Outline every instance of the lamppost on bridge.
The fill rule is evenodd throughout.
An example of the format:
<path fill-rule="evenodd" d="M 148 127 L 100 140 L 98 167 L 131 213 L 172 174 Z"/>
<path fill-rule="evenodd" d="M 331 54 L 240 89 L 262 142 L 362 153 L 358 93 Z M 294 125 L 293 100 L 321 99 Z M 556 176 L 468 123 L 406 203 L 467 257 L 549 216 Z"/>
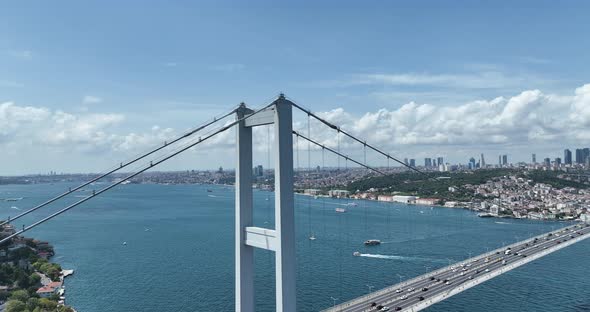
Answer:
<path fill-rule="evenodd" d="M 335 307 L 336 303 L 336 301 L 340 300 L 338 298 L 330 297 L 333 302 L 333 307 Z"/>

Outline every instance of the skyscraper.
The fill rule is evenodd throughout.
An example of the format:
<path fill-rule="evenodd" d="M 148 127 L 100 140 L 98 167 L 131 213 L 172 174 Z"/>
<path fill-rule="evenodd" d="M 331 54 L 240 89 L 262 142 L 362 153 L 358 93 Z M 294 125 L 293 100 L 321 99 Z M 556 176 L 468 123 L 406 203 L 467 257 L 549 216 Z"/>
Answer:
<path fill-rule="evenodd" d="M 468 166 L 470 170 L 471 168 L 472 170 L 476 168 L 476 162 L 475 158 L 471 157 L 469 160 Z"/>
<path fill-rule="evenodd" d="M 501 167 L 502 163 L 502 155 L 499 155 L 498 162 L 498 163 Z"/>
<path fill-rule="evenodd" d="M 432 159 L 430 158 L 425 158 L 424 161 L 424 166 L 428 168 L 431 167 L 432 167 Z"/>
<path fill-rule="evenodd" d="M 551 158 L 545 158 L 544 161 L 544 166 L 549 167 L 551 162 L 550 159 Z"/>
<path fill-rule="evenodd" d="M 409 165 L 408 160 L 408 158 L 404 158 L 404 163 L 405 165 Z"/>
<path fill-rule="evenodd" d="M 556 158 L 555 159 L 555 165 L 559 167 L 560 165 L 561 167 L 562 159 L 558 157 Z"/>
<path fill-rule="evenodd" d="M 437 160 L 438 167 L 439 166 L 442 164 L 444 164 L 444 160 L 443 157 L 438 157 Z"/>
<path fill-rule="evenodd" d="M 534 152 L 532 155 L 532 164 L 536 164 L 537 163 L 536 160 L 536 155 Z"/>
<path fill-rule="evenodd" d="M 415 159 L 410 159 L 409 161 L 409 165 L 412 167 L 415 167 L 416 166 L 415 161 Z"/>
<path fill-rule="evenodd" d="M 590 148 L 585 148 L 581 149 L 576 149 L 576 163 L 581 164 L 585 164 L 587 159 L 590 158 Z"/>
<path fill-rule="evenodd" d="M 567 165 L 571 165 L 572 163 L 572 154 L 571 150 L 567 149 L 565 149 L 564 152 L 564 163 Z"/>
<path fill-rule="evenodd" d="M 503 155 L 502 158 L 502 164 L 504 165 L 508 165 L 508 159 L 507 155 Z"/>
<path fill-rule="evenodd" d="M 485 168 L 485 162 L 484 155 L 485 154 L 481 153 L 480 160 L 480 168 Z"/>

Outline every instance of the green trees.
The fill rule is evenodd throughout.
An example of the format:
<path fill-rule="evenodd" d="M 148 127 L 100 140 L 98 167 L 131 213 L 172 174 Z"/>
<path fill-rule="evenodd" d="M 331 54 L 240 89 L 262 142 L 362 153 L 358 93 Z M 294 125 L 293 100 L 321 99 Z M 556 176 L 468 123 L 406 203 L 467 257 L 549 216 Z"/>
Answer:
<path fill-rule="evenodd" d="M 62 269 L 61 269 L 60 265 L 54 263 L 50 263 L 46 260 L 41 258 L 39 259 L 34 264 L 33 262 L 33 267 L 40 272 L 44 273 L 46 275 L 54 281 L 58 281 L 59 279 L 59 275 Z"/>

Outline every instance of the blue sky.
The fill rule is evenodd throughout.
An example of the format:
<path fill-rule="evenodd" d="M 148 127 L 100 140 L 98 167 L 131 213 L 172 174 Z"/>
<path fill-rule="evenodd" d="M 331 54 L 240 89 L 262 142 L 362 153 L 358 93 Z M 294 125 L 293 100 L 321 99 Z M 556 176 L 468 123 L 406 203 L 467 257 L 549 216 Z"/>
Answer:
<path fill-rule="evenodd" d="M 0 30 L 0 103 L 11 103 L 12 109 L 25 107 L 44 109 L 47 113 L 42 121 L 29 120 L 0 129 L 0 143 L 22 152 L 41 151 L 35 142 L 24 148 L 11 140 L 22 140 L 36 134 L 19 132 L 19 127 L 54 119 L 57 112 L 65 112 L 80 122 L 108 117 L 109 121 L 94 125 L 88 138 L 58 141 L 64 144 L 83 141 L 96 142 L 98 131 L 107 136 L 152 133 L 154 126 L 182 131 L 243 101 L 258 107 L 280 92 L 317 111 L 344 110 L 355 128 L 355 118 L 384 109 L 394 113 L 409 102 L 451 109 L 476 100 L 491 101 L 499 96 L 509 99 L 527 90 L 539 90 L 548 98 L 575 96 L 575 89 L 589 83 L 590 43 L 589 3 L 580 1 L 494 1 L 454 1 L 450 4 L 437 1 L 301 1 L 297 2 L 255 1 L 224 2 L 154 1 L 91 2 L 69 1 L 45 2 L 20 1 L 0 3 L 0 18 L 4 25 Z M 469 141 L 461 144 L 465 156 L 446 151 L 457 150 L 455 140 L 433 147 L 432 153 L 441 153 L 460 161 L 487 149 L 491 153 L 506 149 L 517 159 L 529 154 L 520 148 L 512 151 L 505 141 L 487 146 L 475 146 Z M 61 161 L 65 149 L 51 146 L 52 166 L 61 171 L 85 171 L 82 160 Z M 42 170 L 33 156 L 23 160 L 14 156 L 1 156 L 7 161 L 21 163 L 12 173 Z M 424 142 L 403 141 L 410 157 L 427 148 Z M 556 151 L 551 157 L 558 156 L 561 148 L 547 140 L 537 153 Z M 103 148 L 101 153 L 108 153 L 115 159 L 120 148 Z M 86 151 L 76 151 L 77 159 L 94 159 Z M 231 159 L 220 161 L 231 167 Z M 585 144 L 580 138 L 571 144 Z M 391 150 L 403 150 L 398 146 L 391 146 Z"/>

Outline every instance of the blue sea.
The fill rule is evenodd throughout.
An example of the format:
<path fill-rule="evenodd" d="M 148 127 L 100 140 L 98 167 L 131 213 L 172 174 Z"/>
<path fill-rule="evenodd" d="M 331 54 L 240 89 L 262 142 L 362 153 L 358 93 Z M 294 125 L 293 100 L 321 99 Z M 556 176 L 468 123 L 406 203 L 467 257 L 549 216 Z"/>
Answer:
<path fill-rule="evenodd" d="M 234 303 L 234 189 L 226 186 L 180 185 L 140 185 L 128 184 L 106 193 L 28 232 L 27 236 L 49 241 L 54 245 L 56 254 L 53 260 L 68 269 L 75 269 L 75 274 L 66 280 L 66 302 L 82 312 L 191 311 L 233 311 Z M 339 303 L 440 267 L 501 246 L 567 225 L 563 223 L 523 220 L 481 218 L 466 210 L 361 201 L 355 201 L 356 206 L 347 205 L 352 201 L 296 196 L 297 262 L 298 311 L 317 311 L 331 306 L 335 297 Z M 433 306 L 427 311 L 590 311 L 590 288 L 588 283 L 590 263 L 590 241 L 584 241 L 526 265 Z M 0 185 L 0 198 L 23 197 L 21 201 L 11 202 L 0 201 L 0 218 L 12 216 L 65 190 L 74 184 Z M 256 250 L 256 293 L 257 311 L 274 311 L 274 255 L 268 251 Z M 273 192 L 255 191 L 255 225 L 273 228 Z M 21 227 L 106 185 L 97 184 L 56 205 L 38 211 L 16 222 L 14 226 Z M 381 239 L 381 246 L 366 247 L 362 243 L 368 239 Z M 347 208 L 347 213 L 335 213 L 337 207 Z M 361 252 L 363 256 L 353 257 L 355 251 Z M 312 241 L 307 238 L 313 234 L 317 239 Z"/>

